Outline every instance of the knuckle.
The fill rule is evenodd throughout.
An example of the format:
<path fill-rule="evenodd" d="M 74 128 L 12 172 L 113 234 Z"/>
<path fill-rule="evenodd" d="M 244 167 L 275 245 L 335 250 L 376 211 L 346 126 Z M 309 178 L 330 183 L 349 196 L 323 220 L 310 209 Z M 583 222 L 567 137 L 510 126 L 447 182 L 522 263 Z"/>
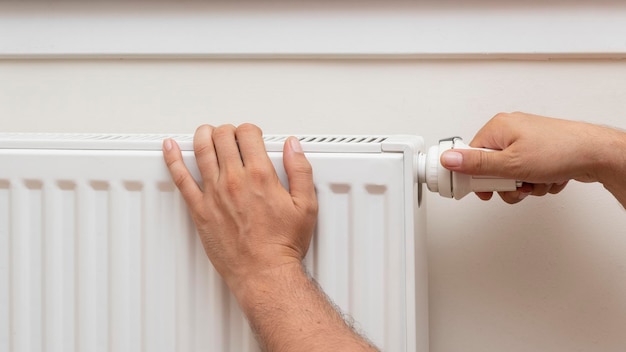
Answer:
<path fill-rule="evenodd" d="M 262 183 L 270 179 L 270 175 L 271 175 L 270 171 L 268 167 L 264 165 L 259 165 L 253 164 L 255 165 L 250 165 L 247 169 L 248 175 L 252 182 L 255 183 Z"/>
<path fill-rule="evenodd" d="M 303 162 L 299 167 L 299 172 L 307 176 L 308 176 L 312 175 L 313 171 L 311 164 L 307 161 L 305 162 Z"/>
<path fill-rule="evenodd" d="M 509 119 L 513 114 L 505 112 L 498 112 L 492 119 L 492 121 L 496 122 L 500 122 L 503 120 Z"/>
<path fill-rule="evenodd" d="M 307 180 L 312 178 L 313 173 L 313 169 L 310 163 L 305 159 L 301 162 L 299 161 L 295 163 L 289 168 L 288 173 L 292 175 L 289 176 L 301 180 Z"/>
<path fill-rule="evenodd" d="M 313 217 L 317 217 L 319 209 L 318 203 L 313 201 L 309 207 L 309 214 L 313 216 Z"/>
<path fill-rule="evenodd" d="M 528 163 L 517 153 L 511 153 L 509 158 L 505 159 L 503 162 L 502 169 L 507 170 L 508 174 L 516 175 L 516 178 L 524 180 L 528 178 L 531 170 Z"/>
<path fill-rule="evenodd" d="M 166 158 L 166 164 L 167 168 L 173 171 L 176 169 L 177 164 L 179 160 L 178 159 L 170 158 Z"/>
<path fill-rule="evenodd" d="M 193 215 L 194 222 L 198 228 L 201 232 L 207 232 L 209 231 L 208 224 L 212 222 L 211 214 L 203 209 L 194 212 Z"/>
<path fill-rule="evenodd" d="M 240 192 L 242 188 L 242 183 L 240 178 L 232 174 L 230 174 L 225 178 L 223 187 L 227 194 L 232 195 L 236 194 Z"/>
<path fill-rule="evenodd" d="M 470 158 L 470 166 L 472 170 L 477 170 L 475 171 L 479 172 L 484 169 L 488 161 L 486 159 L 490 156 L 485 152 L 479 152 L 477 153 L 472 153 L 476 156 L 474 158 Z"/>
<path fill-rule="evenodd" d="M 190 177 L 191 176 L 187 173 L 177 173 L 173 175 L 173 179 L 174 183 L 179 189 L 183 187 L 183 185 L 187 183 L 189 181 Z"/>
<path fill-rule="evenodd" d="M 303 204 L 303 208 L 305 212 L 308 216 L 315 217 L 317 216 L 319 208 L 317 200 L 315 198 L 308 200 Z"/>
<path fill-rule="evenodd" d="M 194 143 L 194 153 L 197 155 L 202 155 L 209 154 L 214 152 L 214 147 L 212 144 L 206 143 L 205 144 L 199 143 Z"/>
<path fill-rule="evenodd" d="M 514 118 L 517 119 L 524 118 L 528 116 L 528 114 L 522 111 L 515 111 L 511 112 L 500 112 L 495 115 L 492 119 L 494 122 L 503 123 L 509 123 L 513 117 Z"/>

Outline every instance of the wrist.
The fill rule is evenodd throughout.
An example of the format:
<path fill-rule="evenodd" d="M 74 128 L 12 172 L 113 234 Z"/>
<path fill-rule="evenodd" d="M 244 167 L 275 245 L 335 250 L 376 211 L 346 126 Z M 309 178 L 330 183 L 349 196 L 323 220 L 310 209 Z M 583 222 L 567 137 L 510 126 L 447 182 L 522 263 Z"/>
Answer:
<path fill-rule="evenodd" d="M 598 149 L 596 168 L 596 181 L 602 183 L 606 188 L 610 189 L 616 186 L 620 186 L 626 173 L 626 133 L 618 130 L 603 127 L 607 131 L 602 135 L 604 140 L 600 143 L 602 147 Z"/>
<path fill-rule="evenodd" d="M 273 299 L 276 295 L 286 283 L 291 283 L 309 279 L 301 263 L 294 261 L 251 273 L 245 277 L 234 280 L 230 280 L 228 286 L 246 315 L 253 309 L 264 303 L 263 301 L 269 299 Z"/>
<path fill-rule="evenodd" d="M 231 289 L 264 350 L 297 351 L 321 351 L 336 350 L 338 346 L 351 351 L 373 351 L 377 350 L 369 342 L 360 336 L 345 322 L 341 313 L 326 296 L 313 279 L 309 277 L 301 263 L 296 261 L 264 270 L 245 280 L 241 280 Z"/>

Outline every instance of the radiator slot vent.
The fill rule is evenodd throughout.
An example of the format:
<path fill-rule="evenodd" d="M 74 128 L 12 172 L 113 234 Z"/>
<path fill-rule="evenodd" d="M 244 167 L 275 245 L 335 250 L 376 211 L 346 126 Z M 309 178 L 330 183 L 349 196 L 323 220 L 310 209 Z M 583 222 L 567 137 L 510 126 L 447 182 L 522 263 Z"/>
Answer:
<path fill-rule="evenodd" d="M 296 136 L 301 142 L 306 143 L 324 143 L 343 144 L 348 143 L 359 144 L 382 143 L 389 137 L 385 136 L 352 136 L 330 135 L 311 135 L 309 136 Z M 264 141 L 269 142 L 283 142 L 290 136 L 282 136 L 264 136 Z"/>

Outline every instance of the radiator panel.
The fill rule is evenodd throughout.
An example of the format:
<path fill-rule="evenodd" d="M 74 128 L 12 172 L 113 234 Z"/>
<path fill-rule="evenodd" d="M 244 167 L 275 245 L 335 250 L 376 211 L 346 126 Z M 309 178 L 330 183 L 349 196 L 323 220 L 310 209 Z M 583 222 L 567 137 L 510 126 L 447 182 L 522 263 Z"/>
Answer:
<path fill-rule="evenodd" d="M 180 195 L 171 182 L 159 150 L 54 150 L 0 149 L 0 165 L 10 165 L 0 171 L 0 351 L 84 351 L 259 351 L 253 335 L 232 296 L 208 261 Z M 318 224 L 305 264 L 332 300 L 357 321 L 357 328 L 384 350 L 401 351 L 421 343 L 414 340 L 424 332 L 414 332 L 416 313 L 409 308 L 417 304 L 424 311 L 424 301 L 416 302 L 407 286 L 406 276 L 416 276 L 406 236 L 423 235 L 407 225 L 420 210 L 414 200 L 407 202 L 406 160 L 403 153 L 324 153 L 307 154 L 315 170 L 315 182 L 320 204 Z M 284 185 L 286 181 L 280 153 L 269 152 Z M 185 152 L 185 160 L 197 177 L 192 153 Z"/>

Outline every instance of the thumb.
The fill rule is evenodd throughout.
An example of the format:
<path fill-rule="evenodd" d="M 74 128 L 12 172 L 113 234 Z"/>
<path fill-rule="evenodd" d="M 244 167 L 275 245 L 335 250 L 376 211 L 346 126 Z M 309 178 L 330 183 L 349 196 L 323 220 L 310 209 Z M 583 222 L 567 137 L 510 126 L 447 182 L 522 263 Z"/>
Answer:
<path fill-rule="evenodd" d="M 468 149 L 456 149 L 446 151 L 442 154 L 440 159 L 442 166 L 449 170 L 472 175 L 479 175 L 492 176 L 507 177 L 506 172 L 507 168 L 504 165 L 504 153 L 501 151 L 487 151 Z"/>
<path fill-rule="evenodd" d="M 284 167 L 288 177 L 290 194 L 294 200 L 309 201 L 315 199 L 315 190 L 313 182 L 312 168 L 304 153 L 303 153 L 301 145 L 298 139 L 294 137 L 289 137 L 285 143 L 283 151 L 283 159 Z"/>

